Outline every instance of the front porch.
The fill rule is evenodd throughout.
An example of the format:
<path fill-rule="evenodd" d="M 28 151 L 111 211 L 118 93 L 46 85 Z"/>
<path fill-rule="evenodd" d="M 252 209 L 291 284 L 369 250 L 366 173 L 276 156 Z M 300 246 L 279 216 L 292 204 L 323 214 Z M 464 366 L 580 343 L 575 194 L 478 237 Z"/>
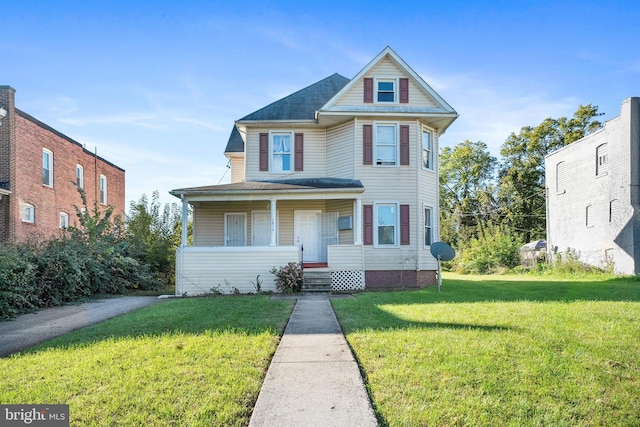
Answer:
<path fill-rule="evenodd" d="M 281 246 L 213 247 L 185 246 L 177 249 L 176 266 L 176 295 L 186 295 L 190 296 L 211 293 L 231 294 L 236 293 L 257 293 L 259 283 L 261 291 L 276 291 L 274 276 L 270 271 L 274 267 L 279 267 L 292 262 L 302 262 L 302 249 L 297 246 Z M 327 260 L 325 269 L 331 273 L 331 292 L 343 292 L 363 290 L 365 286 L 364 273 L 363 245 L 328 245 L 327 250 Z"/>

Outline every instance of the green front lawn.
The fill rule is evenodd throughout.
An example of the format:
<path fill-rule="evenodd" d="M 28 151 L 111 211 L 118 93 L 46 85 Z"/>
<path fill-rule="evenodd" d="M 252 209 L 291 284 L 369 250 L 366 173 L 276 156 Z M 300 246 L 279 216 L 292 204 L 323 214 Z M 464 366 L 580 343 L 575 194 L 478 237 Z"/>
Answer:
<path fill-rule="evenodd" d="M 52 404 L 65 403 L 70 405 L 71 426 L 101 425 L 125 426 L 136 425 L 152 426 L 187 425 L 214 426 L 243 426 L 247 424 L 268 366 L 295 301 L 273 301 L 264 296 L 247 297 L 224 297 L 169 300 L 61 337 L 30 351 L 0 359 L 0 403 Z"/>
<path fill-rule="evenodd" d="M 360 364 L 381 425 L 398 426 L 512 425 L 577 426 L 597 425 L 618 426 L 640 425 L 640 282 L 632 279 L 558 280 L 525 276 L 494 276 L 476 277 L 445 274 L 441 294 L 434 287 L 418 291 L 362 293 L 351 300 L 334 300 L 333 305 L 347 338 Z"/>

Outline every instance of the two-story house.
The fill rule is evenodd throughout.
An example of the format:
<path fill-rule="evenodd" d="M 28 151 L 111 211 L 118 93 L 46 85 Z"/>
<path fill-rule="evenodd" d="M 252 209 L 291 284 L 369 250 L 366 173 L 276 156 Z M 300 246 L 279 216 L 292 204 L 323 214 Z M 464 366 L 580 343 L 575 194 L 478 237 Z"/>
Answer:
<path fill-rule="evenodd" d="M 190 204 L 193 209 L 193 246 L 186 247 L 186 235 L 177 255 L 176 276 L 176 293 L 180 295 L 213 292 L 254 292 L 256 280 L 261 280 L 263 290 L 274 289 L 270 269 L 295 261 L 305 264 L 305 275 L 313 267 L 326 269 L 331 274 L 331 288 L 335 291 L 391 287 L 419 287 L 435 283 L 436 260 L 430 255 L 430 245 L 439 238 L 438 139 L 457 117 L 457 113 L 413 70 L 388 46 L 352 79 L 335 74 L 235 121 L 225 152 L 232 169 L 230 184 L 177 189 L 170 192 L 183 200 L 183 213 Z"/>
<path fill-rule="evenodd" d="M 556 151 L 545 157 L 545 172 L 547 199 L 547 254 L 554 260 L 567 256 L 575 257 L 582 262 L 601 268 L 613 268 L 614 272 L 620 274 L 640 274 L 640 97 L 634 97 L 623 100 L 620 116 L 606 122 L 602 129 Z"/>
<path fill-rule="evenodd" d="M 89 208 L 93 209 L 95 201 L 100 208 L 114 207 L 114 215 L 124 216 L 125 194 L 125 171 L 87 149 L 78 142 L 61 133 L 15 106 L 15 89 L 9 86 L 0 86 L 0 243 L 25 241 L 31 238 L 40 239 L 59 235 L 60 230 L 77 222 L 76 207 L 83 208 L 78 186 L 85 191 Z"/>

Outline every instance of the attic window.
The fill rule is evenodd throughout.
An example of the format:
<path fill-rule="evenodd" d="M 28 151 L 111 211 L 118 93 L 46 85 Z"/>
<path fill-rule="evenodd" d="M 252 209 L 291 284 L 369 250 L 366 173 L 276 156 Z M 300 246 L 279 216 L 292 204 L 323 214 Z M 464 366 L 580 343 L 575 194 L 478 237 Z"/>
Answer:
<path fill-rule="evenodd" d="M 396 81 L 389 79 L 382 80 L 378 80 L 376 85 L 377 95 L 377 102 L 387 102 L 391 103 L 396 102 L 395 91 L 396 93 Z"/>

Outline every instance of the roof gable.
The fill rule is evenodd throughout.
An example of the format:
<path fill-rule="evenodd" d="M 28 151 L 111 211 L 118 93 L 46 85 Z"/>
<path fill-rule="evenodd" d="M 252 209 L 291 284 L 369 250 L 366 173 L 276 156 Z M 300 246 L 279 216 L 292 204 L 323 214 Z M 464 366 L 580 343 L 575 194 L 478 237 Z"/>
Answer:
<path fill-rule="evenodd" d="M 432 88 L 401 58 L 388 46 L 371 61 L 347 84 L 324 105 L 320 109 L 320 111 L 330 111 L 336 109 L 345 109 L 338 107 L 340 100 L 347 94 L 353 90 L 357 90 L 357 86 L 363 86 L 363 79 L 367 76 L 375 74 L 377 70 L 385 68 L 385 61 L 387 64 L 386 69 L 389 69 L 389 64 L 393 66 L 402 73 L 407 76 L 418 89 L 425 94 L 430 101 L 428 107 L 438 113 L 456 113 L 454 109 Z M 357 93 L 363 93 L 360 89 Z"/>

